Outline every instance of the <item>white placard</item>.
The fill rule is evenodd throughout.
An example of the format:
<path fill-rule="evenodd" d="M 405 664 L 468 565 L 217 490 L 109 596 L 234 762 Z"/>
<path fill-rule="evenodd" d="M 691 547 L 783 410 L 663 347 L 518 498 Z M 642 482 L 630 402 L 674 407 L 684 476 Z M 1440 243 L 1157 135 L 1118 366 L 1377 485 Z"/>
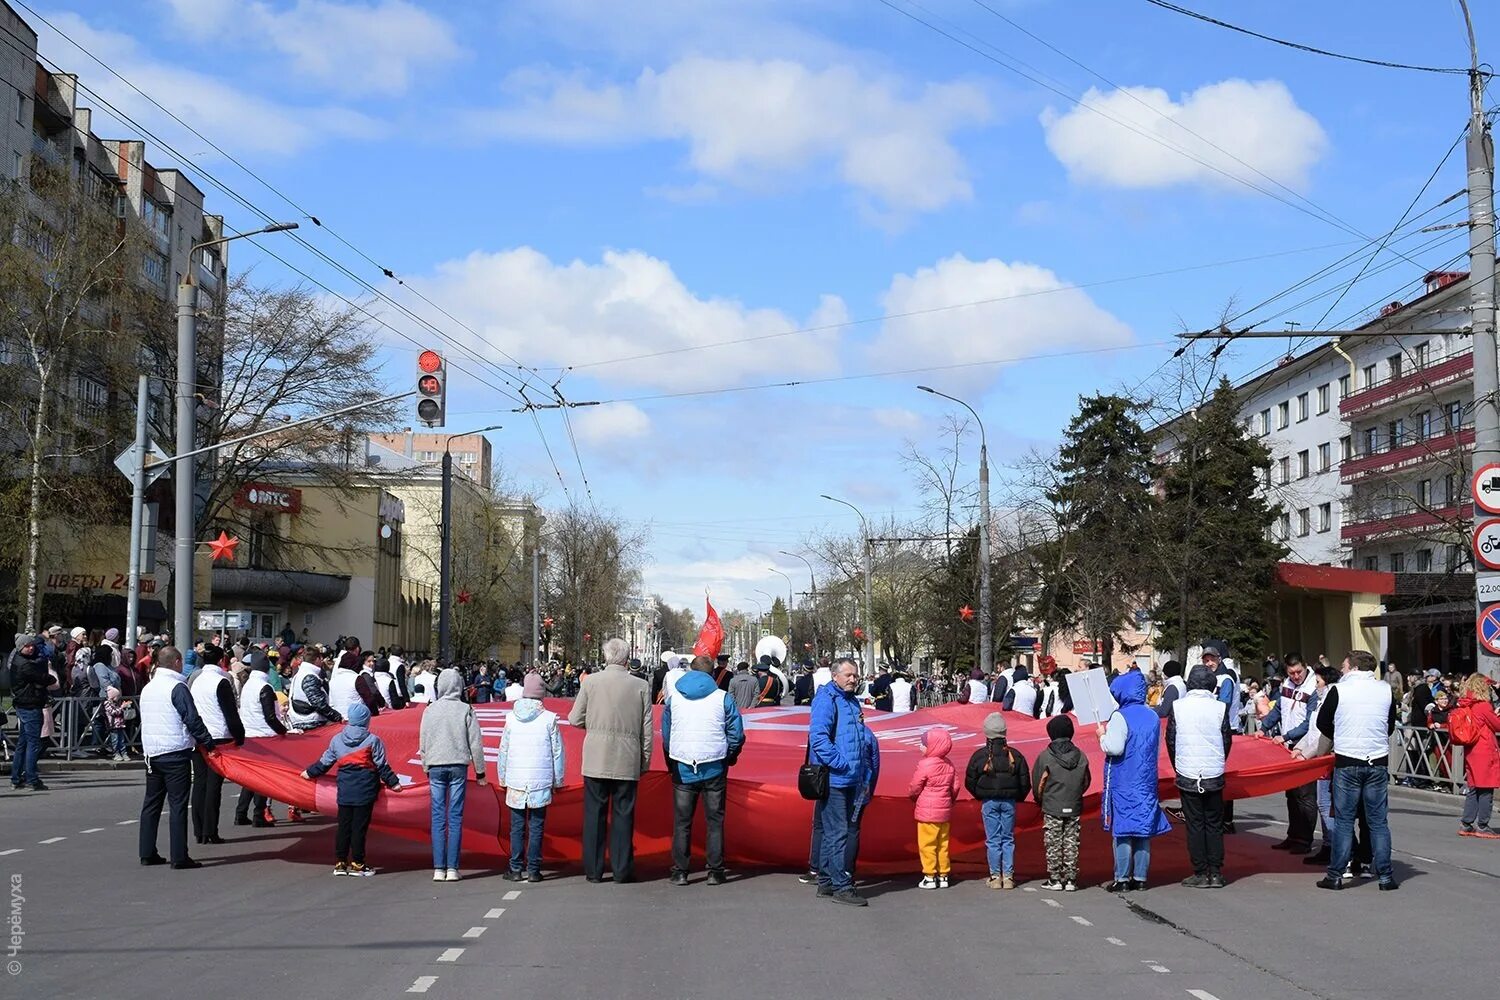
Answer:
<path fill-rule="evenodd" d="M 1118 706 L 1110 692 L 1107 674 L 1104 668 L 1097 667 L 1086 671 L 1069 673 L 1065 678 L 1075 714 L 1080 723 L 1105 723 Z"/>
<path fill-rule="evenodd" d="M 1500 573 L 1482 573 L 1477 576 L 1477 594 L 1479 603 L 1486 605 L 1494 603 L 1500 603 Z"/>

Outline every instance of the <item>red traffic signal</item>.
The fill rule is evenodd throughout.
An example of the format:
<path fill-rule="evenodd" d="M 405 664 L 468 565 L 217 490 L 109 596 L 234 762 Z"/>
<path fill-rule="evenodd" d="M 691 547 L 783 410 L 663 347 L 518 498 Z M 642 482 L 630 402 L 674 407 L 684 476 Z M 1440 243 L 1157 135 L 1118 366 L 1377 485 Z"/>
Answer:
<path fill-rule="evenodd" d="M 445 422 L 446 400 L 446 373 L 444 359 L 437 351 L 423 350 L 416 359 L 418 368 L 416 416 L 419 423 L 427 427 L 443 427 Z"/>

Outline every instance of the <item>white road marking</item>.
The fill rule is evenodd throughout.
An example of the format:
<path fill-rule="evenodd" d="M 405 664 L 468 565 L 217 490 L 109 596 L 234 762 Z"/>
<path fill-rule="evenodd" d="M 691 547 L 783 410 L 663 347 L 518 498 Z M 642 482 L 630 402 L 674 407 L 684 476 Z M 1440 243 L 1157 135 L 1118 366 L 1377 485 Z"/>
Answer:
<path fill-rule="evenodd" d="M 411 986 L 405 991 L 408 993 L 426 993 L 437 980 L 437 976 L 422 976 L 417 978 Z"/>
<path fill-rule="evenodd" d="M 502 899 L 506 901 L 512 901 L 518 899 L 521 894 L 521 890 L 512 890 L 507 892 L 503 895 Z"/>
<path fill-rule="evenodd" d="M 1187 993 L 1198 1000 L 1220 1000 L 1215 995 L 1203 990 L 1195 989 L 1188 989 Z"/>
<path fill-rule="evenodd" d="M 46 845 L 57 843 L 67 839 L 65 836 L 58 836 L 40 841 L 39 844 Z"/>
<path fill-rule="evenodd" d="M 1106 941 L 1111 944 L 1116 946 L 1125 947 L 1127 943 L 1115 937 L 1107 937 Z"/>
<path fill-rule="evenodd" d="M 0 857 L 6 856 L 17 853 L 19 853 L 24 849 L 16 848 L 0 851 Z"/>
<path fill-rule="evenodd" d="M 1171 971 L 1166 967 L 1158 964 L 1153 964 L 1148 967 L 1154 972 L 1161 973 L 1168 973 Z"/>
<path fill-rule="evenodd" d="M 505 912 L 505 908 L 492 908 L 486 912 L 484 919 L 495 919 L 501 916 Z"/>
<path fill-rule="evenodd" d="M 1038 890 L 1035 886 L 1023 886 L 1022 889 L 1026 892 L 1037 892 Z"/>
<path fill-rule="evenodd" d="M 1042 900 L 1045 904 L 1055 908 L 1060 908 L 1062 904 L 1056 900 L 1051 898 L 1043 898 Z"/>
<path fill-rule="evenodd" d="M 115 825 L 129 825 L 137 823 L 139 821 L 136 819 L 128 819 L 126 820 L 120 821 Z"/>
<path fill-rule="evenodd" d="M 102 832 L 105 828 L 91 828 L 80 831 L 80 834 L 90 834 L 98 832 Z"/>
<path fill-rule="evenodd" d="M 1433 859 L 1413 854 L 1408 855 L 1415 859 L 1426 863 L 1435 864 L 1441 863 Z"/>
<path fill-rule="evenodd" d="M 1093 926 L 1092 922 L 1081 916 L 1074 915 L 1070 917 L 1075 922 L 1083 926 Z"/>
<path fill-rule="evenodd" d="M 485 932 L 486 926 L 473 926 L 464 932 L 463 937 L 467 939 L 478 938 Z"/>
<path fill-rule="evenodd" d="M 464 953 L 465 948 L 451 948 L 445 950 L 435 961 L 442 963 L 449 963 L 456 962 L 459 957 Z"/>

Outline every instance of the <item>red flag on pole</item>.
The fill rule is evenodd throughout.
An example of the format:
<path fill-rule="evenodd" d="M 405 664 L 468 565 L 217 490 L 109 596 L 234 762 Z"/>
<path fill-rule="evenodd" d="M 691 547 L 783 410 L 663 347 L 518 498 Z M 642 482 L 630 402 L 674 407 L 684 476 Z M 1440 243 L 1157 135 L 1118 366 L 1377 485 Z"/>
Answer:
<path fill-rule="evenodd" d="M 719 655 L 724 639 L 724 631 L 718 614 L 708 599 L 706 599 L 706 618 L 693 649 L 693 653 L 713 659 Z"/>

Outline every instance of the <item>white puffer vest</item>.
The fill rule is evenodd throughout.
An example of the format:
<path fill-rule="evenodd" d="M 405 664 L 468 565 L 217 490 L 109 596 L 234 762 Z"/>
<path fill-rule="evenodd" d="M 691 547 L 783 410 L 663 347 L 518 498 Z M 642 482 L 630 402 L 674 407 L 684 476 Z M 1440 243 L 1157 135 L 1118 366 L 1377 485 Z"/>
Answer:
<path fill-rule="evenodd" d="M 554 782 L 553 757 L 549 734 L 557 719 L 557 714 L 544 710 L 529 721 L 522 721 L 512 712 L 506 720 L 505 729 L 508 736 L 505 774 L 501 777 L 505 786 L 509 790 L 528 791 L 551 788 Z"/>
<path fill-rule="evenodd" d="M 1175 767 L 1179 776 L 1193 780 L 1222 777 L 1225 773 L 1226 765 L 1222 728 L 1228 708 L 1211 691 L 1194 690 L 1175 700 L 1171 705 L 1175 726 Z"/>
<path fill-rule="evenodd" d="M 191 748 L 195 742 L 171 701 L 173 691 L 185 683 L 180 673 L 158 668 L 140 694 L 141 733 L 143 752 L 147 758 Z"/>
<path fill-rule="evenodd" d="M 251 671 L 248 676 L 241 690 L 239 700 L 239 711 L 247 738 L 260 738 L 278 735 L 266 722 L 261 704 L 261 690 L 269 686 L 268 675 L 263 671 Z"/>
<path fill-rule="evenodd" d="M 1038 692 L 1036 686 L 1027 678 L 1019 681 L 1013 686 L 1014 696 L 1012 703 L 1012 710 L 1018 713 L 1029 715 L 1033 713 Z"/>
<path fill-rule="evenodd" d="M 903 679 L 899 679 L 892 682 L 890 687 L 892 703 L 892 712 L 899 714 L 911 712 L 913 708 L 913 687 L 911 683 Z"/>
<path fill-rule="evenodd" d="M 198 712 L 210 735 L 216 740 L 230 739 L 230 729 L 217 697 L 218 687 L 221 681 L 228 681 L 228 674 L 218 665 L 206 665 L 193 675 L 189 685 L 189 689 Z"/>
<path fill-rule="evenodd" d="M 1335 712 L 1335 732 L 1333 741 L 1335 754 L 1364 761 L 1371 761 L 1388 756 L 1390 749 L 1388 726 L 1392 697 L 1391 686 L 1368 671 L 1350 671 L 1337 683 L 1338 701 Z"/>
<path fill-rule="evenodd" d="M 349 718 L 349 710 L 353 704 L 361 700 L 356 689 L 359 671 L 336 667 L 329 682 L 328 697 L 329 705 L 345 719 Z"/>
<path fill-rule="evenodd" d="M 723 760 L 728 756 L 728 741 L 725 729 L 726 706 L 724 692 L 716 691 L 700 699 L 690 699 L 675 692 L 670 701 L 671 723 L 671 759 L 695 768 L 700 764 Z"/>
<path fill-rule="evenodd" d="M 309 728 L 323 724 L 324 720 L 316 711 L 298 712 L 294 704 L 299 701 L 308 704 L 303 693 L 304 680 L 312 676 L 318 685 L 323 685 L 321 670 L 317 665 L 303 662 L 298 668 L 288 688 L 289 705 L 288 712 L 288 721 L 294 726 L 300 728 Z"/>
<path fill-rule="evenodd" d="M 984 703 L 988 701 L 988 688 L 984 681 L 971 679 L 967 682 L 969 690 L 969 704 L 976 704 Z"/>
<path fill-rule="evenodd" d="M 394 677 L 391 673 L 378 671 L 373 674 L 377 689 L 385 701 L 387 708 L 395 708 L 395 696 L 396 686 Z"/>

